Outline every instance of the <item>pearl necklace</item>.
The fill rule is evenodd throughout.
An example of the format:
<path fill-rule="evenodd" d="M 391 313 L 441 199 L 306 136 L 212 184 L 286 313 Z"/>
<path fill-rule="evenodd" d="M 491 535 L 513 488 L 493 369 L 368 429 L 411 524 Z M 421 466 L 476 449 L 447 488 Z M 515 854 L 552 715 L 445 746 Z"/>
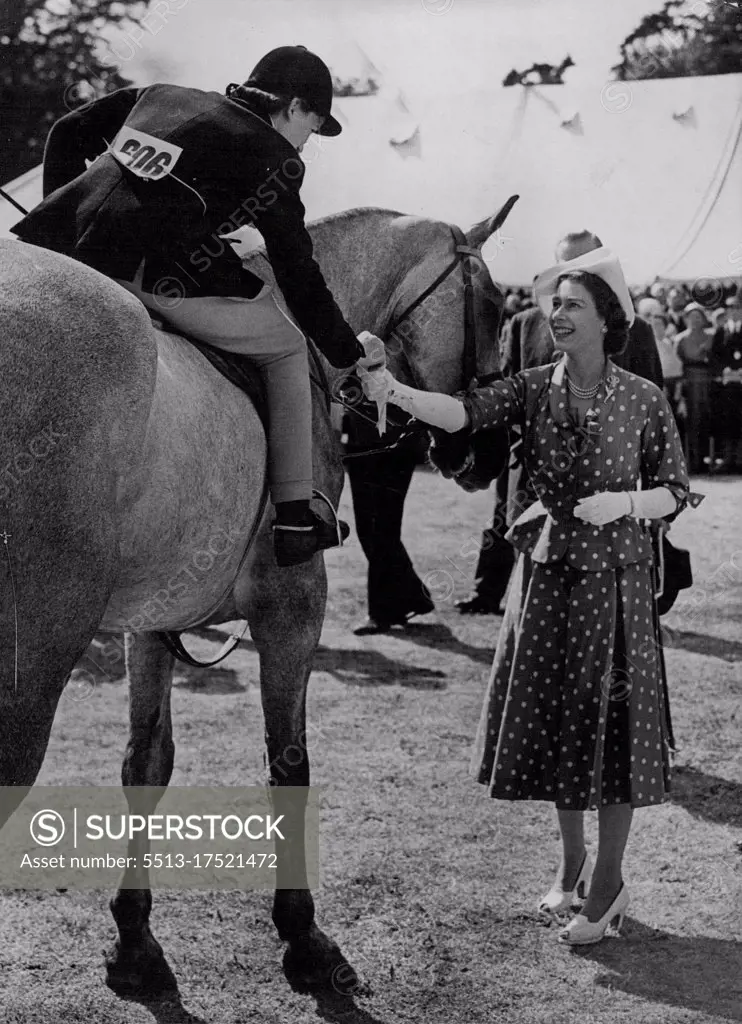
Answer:
<path fill-rule="evenodd" d="M 568 375 L 566 375 L 567 384 L 569 392 L 576 398 L 584 400 L 595 398 L 602 382 L 602 378 L 592 387 L 585 389 L 576 386 Z"/>

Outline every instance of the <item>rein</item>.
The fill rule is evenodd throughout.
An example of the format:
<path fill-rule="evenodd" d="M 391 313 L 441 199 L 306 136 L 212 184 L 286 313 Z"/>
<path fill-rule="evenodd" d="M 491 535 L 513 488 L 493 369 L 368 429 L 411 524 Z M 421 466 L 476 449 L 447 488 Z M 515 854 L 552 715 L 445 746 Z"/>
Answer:
<path fill-rule="evenodd" d="M 30 212 L 25 208 L 3 189 L 0 187 L 0 196 L 12 205 L 18 210 L 25 216 Z"/>

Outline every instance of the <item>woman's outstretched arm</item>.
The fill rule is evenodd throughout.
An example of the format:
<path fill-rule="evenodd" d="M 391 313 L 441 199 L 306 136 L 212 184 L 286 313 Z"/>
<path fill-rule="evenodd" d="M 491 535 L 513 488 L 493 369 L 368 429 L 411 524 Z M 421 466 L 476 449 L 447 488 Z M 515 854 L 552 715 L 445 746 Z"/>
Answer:
<path fill-rule="evenodd" d="M 399 406 L 420 421 L 452 433 L 468 428 L 473 432 L 487 428 L 507 426 L 521 415 L 523 404 L 523 384 L 517 377 L 495 382 L 487 386 L 454 395 L 423 391 L 398 382 L 386 369 L 372 373 L 362 372 L 361 379 L 366 397 L 377 402 L 389 401 Z"/>
<path fill-rule="evenodd" d="M 468 425 L 468 417 L 464 405 L 460 399 L 441 393 L 422 391 L 400 383 L 393 378 L 389 372 L 384 371 L 389 380 L 382 384 L 382 395 L 386 394 L 386 400 L 396 405 L 423 422 L 451 433 L 461 430 Z M 364 382 L 364 389 L 369 398 L 377 397 L 369 393 Z M 375 373 L 368 376 L 375 377 Z"/>

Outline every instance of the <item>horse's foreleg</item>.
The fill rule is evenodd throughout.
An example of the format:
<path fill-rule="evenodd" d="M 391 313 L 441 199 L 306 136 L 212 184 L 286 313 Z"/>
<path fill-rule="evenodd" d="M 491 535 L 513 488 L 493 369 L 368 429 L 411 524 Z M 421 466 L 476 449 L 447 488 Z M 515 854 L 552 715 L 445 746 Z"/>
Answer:
<path fill-rule="evenodd" d="M 126 656 L 130 693 L 130 733 L 122 769 L 123 787 L 167 787 L 172 774 L 174 751 L 170 705 L 173 659 L 155 636 L 148 634 L 126 635 Z M 151 933 L 149 924 L 152 902 L 148 870 L 144 865 L 145 854 L 149 852 L 150 844 L 146 837 L 138 834 L 127 845 L 127 867 L 117 892 L 111 903 L 111 910 L 118 929 L 118 938 L 112 951 L 107 958 L 107 984 L 121 994 L 156 994 L 177 988 L 177 983 L 160 946 Z M 154 791 L 144 800 L 140 790 L 135 795 L 126 790 L 130 811 L 146 816 L 154 811 L 161 796 Z"/>
<path fill-rule="evenodd" d="M 261 692 L 265 723 L 268 762 L 275 806 L 280 812 L 281 792 L 282 787 L 308 787 L 310 783 L 309 759 L 306 740 L 306 691 L 313 658 L 320 638 L 326 599 L 326 576 L 321 564 L 292 570 L 274 570 L 274 576 L 255 585 L 254 596 L 245 603 L 252 636 L 260 655 Z M 329 986 L 348 991 L 357 985 L 357 978 L 337 944 L 323 933 L 314 923 L 314 902 L 309 888 L 279 888 L 285 879 L 296 887 L 296 878 L 306 880 L 304 821 L 288 843 L 277 845 L 277 869 L 273 919 L 280 937 L 289 944 L 284 959 L 284 969 L 290 982 L 303 986 Z"/>

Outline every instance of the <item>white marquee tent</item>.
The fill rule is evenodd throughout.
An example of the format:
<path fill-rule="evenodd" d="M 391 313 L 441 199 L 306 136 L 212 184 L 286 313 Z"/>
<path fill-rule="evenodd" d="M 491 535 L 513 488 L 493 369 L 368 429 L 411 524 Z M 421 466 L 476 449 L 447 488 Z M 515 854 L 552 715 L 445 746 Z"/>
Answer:
<path fill-rule="evenodd" d="M 529 284 L 534 274 L 552 262 L 554 243 L 567 231 L 589 228 L 620 255 L 631 284 L 643 284 L 660 277 L 689 281 L 742 276 L 742 76 L 736 75 L 618 83 L 587 89 L 564 85 L 503 88 L 493 92 L 438 97 L 404 96 L 384 86 L 376 95 L 343 98 L 335 101 L 345 130 L 339 138 L 311 140 L 303 154 L 308 167 L 303 193 L 309 219 L 356 206 L 380 206 L 451 220 L 465 227 L 493 213 L 511 193 L 521 196 L 499 236 L 485 252 L 494 279 L 505 284 Z M 40 174 L 36 168 L 4 188 L 26 208 L 40 199 Z M 20 216 L 6 202 L 0 202 L 0 235 Z"/>

